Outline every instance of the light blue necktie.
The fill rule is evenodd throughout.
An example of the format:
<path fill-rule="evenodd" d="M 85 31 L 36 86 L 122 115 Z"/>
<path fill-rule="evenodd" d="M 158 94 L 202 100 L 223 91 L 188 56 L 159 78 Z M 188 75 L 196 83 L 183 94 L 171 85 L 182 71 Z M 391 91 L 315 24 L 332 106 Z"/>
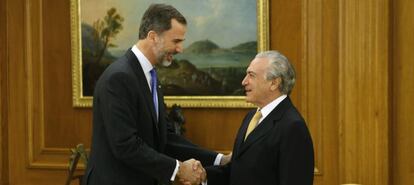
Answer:
<path fill-rule="evenodd" d="M 158 121 L 159 112 L 158 109 L 158 104 L 157 87 L 157 76 L 155 68 L 154 68 L 150 71 L 151 77 L 151 84 L 152 96 L 155 110 L 157 118 Z"/>

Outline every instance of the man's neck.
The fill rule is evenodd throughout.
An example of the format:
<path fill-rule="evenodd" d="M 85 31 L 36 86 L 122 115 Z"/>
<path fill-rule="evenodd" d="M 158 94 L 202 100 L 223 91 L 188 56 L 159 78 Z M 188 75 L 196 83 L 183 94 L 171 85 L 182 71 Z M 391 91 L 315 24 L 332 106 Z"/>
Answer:
<path fill-rule="evenodd" d="M 148 44 L 151 44 L 147 42 L 149 41 L 144 40 L 140 40 L 135 44 L 136 46 L 143 54 L 149 61 L 153 66 L 154 64 L 155 59 L 154 61 L 155 56 L 153 56 L 152 47 Z"/>
<path fill-rule="evenodd" d="M 266 101 L 262 103 L 260 105 L 256 105 L 260 108 L 263 108 L 264 107 L 275 100 L 281 96 L 283 95 L 280 93 L 276 93 L 278 94 L 274 94 L 269 96 L 268 95 Z"/>

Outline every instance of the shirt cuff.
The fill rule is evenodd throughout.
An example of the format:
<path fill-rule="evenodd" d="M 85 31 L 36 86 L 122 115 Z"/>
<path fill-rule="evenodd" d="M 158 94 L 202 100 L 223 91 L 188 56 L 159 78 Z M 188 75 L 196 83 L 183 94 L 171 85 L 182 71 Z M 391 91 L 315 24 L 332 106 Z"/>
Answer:
<path fill-rule="evenodd" d="M 204 181 L 200 184 L 205 185 L 209 185 L 207 183 L 207 179 L 206 181 Z"/>
<path fill-rule="evenodd" d="M 223 154 L 219 153 L 216 157 L 215 161 L 214 162 L 214 166 L 216 166 L 220 165 L 221 160 L 223 156 Z"/>
<path fill-rule="evenodd" d="M 173 182 L 175 179 L 176 175 L 177 175 L 180 164 L 179 163 L 177 159 L 176 161 L 176 166 L 174 171 L 172 175 L 170 180 Z"/>

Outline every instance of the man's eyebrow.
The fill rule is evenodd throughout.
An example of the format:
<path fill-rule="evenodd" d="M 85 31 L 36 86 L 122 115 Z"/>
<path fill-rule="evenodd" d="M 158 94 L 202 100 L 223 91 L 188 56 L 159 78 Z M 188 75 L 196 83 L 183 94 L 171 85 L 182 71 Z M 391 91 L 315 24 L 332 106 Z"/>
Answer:
<path fill-rule="evenodd" d="M 185 39 L 181 39 L 177 38 L 172 40 L 175 42 L 180 42 L 185 41 Z"/>
<path fill-rule="evenodd" d="M 254 71 L 248 70 L 245 72 L 248 74 L 252 74 L 256 75 L 256 73 Z"/>

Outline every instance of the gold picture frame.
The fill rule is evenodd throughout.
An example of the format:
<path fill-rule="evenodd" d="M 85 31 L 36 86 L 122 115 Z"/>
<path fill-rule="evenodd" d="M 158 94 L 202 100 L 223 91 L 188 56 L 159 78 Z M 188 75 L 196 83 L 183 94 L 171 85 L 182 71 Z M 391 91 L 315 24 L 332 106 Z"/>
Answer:
<path fill-rule="evenodd" d="M 81 11 L 80 0 L 70 0 L 71 5 L 70 7 L 71 23 L 72 67 L 72 81 L 73 107 L 92 107 L 92 96 L 83 96 L 83 78 L 82 52 Z M 192 96 L 184 95 L 182 96 L 166 96 L 164 97 L 166 105 L 169 107 L 174 104 L 178 104 L 182 107 L 203 108 L 246 108 L 253 107 L 253 105 L 245 102 L 245 96 Z M 256 3 L 257 16 L 256 14 L 257 26 L 257 51 L 269 50 L 269 0 L 257 0 Z"/>

